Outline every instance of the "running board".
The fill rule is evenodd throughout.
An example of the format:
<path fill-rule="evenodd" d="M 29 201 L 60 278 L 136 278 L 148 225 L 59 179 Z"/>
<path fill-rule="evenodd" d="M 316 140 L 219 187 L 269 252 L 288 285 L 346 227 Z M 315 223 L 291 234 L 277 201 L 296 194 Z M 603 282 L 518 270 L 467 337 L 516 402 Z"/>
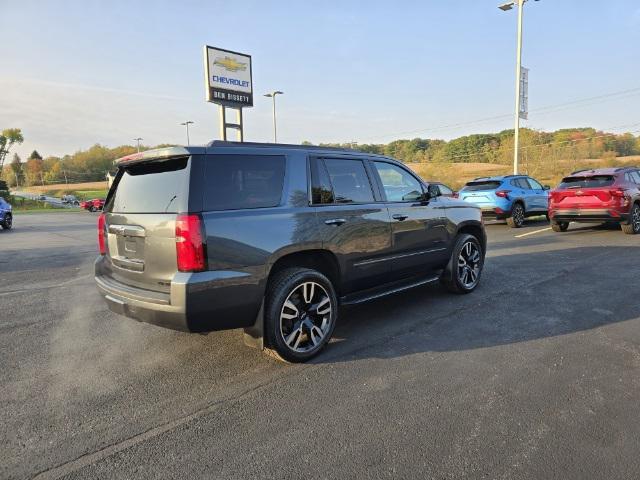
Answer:
<path fill-rule="evenodd" d="M 410 289 L 432 283 L 439 280 L 440 276 L 436 275 L 435 277 L 417 280 L 392 287 L 385 290 L 380 290 L 373 292 L 371 290 L 358 294 L 345 296 L 340 298 L 340 305 L 353 305 L 362 303 L 404 291 Z"/>

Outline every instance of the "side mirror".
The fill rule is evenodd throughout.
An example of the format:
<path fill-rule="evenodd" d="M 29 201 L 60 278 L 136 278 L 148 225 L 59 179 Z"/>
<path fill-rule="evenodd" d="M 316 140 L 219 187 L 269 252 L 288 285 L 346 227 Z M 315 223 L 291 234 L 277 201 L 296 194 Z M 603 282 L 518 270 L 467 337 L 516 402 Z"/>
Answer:
<path fill-rule="evenodd" d="M 548 185 L 544 185 L 543 189 L 545 190 L 549 190 L 552 188 Z"/>
<path fill-rule="evenodd" d="M 439 196 L 440 196 L 440 191 L 438 187 L 436 185 L 430 184 L 427 189 L 426 199 L 428 200 L 433 199 Z"/>

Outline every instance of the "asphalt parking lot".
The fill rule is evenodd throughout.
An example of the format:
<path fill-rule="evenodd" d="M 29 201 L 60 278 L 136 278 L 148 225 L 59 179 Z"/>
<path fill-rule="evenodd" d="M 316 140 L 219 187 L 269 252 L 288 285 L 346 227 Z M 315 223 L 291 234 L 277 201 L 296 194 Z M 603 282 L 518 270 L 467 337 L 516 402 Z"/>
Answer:
<path fill-rule="evenodd" d="M 240 330 L 200 336 L 174 332 L 122 318 L 108 311 L 93 285 L 92 264 L 96 251 L 95 215 L 82 213 L 16 215 L 14 231 L 0 233 L 0 478 L 299 478 L 451 478 L 532 479 L 639 478 L 640 430 L 640 239 L 613 228 L 572 225 L 566 234 L 552 233 L 542 221 L 514 231 L 502 224 L 488 225 L 489 251 L 480 287 L 470 296 L 449 295 L 435 285 L 342 310 L 334 340 L 319 358 L 306 365 L 285 365 L 244 346 Z"/>

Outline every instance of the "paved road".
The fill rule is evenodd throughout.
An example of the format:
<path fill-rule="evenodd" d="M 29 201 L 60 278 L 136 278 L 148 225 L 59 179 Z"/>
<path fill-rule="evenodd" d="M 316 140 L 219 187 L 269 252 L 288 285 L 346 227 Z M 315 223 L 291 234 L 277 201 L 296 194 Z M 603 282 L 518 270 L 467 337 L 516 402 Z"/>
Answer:
<path fill-rule="evenodd" d="M 469 296 L 452 296 L 434 285 L 343 311 L 334 341 L 319 359 L 307 365 L 284 365 L 243 346 L 240 331 L 201 335 L 179 334 L 110 314 L 97 295 L 91 276 L 96 214 L 83 213 L 16 215 L 14 231 L 0 233 L 0 478 L 173 478 L 336 478 L 462 478 L 565 479 L 638 478 L 640 434 L 640 239 L 608 228 L 572 228 L 565 235 L 546 231 L 515 237 L 546 228 L 541 222 L 516 231 L 501 225 L 488 225 L 490 248 L 481 287 Z"/>

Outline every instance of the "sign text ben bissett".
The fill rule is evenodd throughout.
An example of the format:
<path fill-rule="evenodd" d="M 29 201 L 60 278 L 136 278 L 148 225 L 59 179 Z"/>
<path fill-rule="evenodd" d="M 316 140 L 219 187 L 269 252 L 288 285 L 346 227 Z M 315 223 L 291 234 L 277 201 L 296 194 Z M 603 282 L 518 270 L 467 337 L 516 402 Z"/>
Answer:
<path fill-rule="evenodd" d="M 223 100 L 241 102 L 249 102 L 249 96 L 234 93 L 226 92 L 221 92 L 215 91 L 213 97 Z M 212 78 L 213 82 L 216 83 L 232 85 L 246 88 L 249 87 L 249 82 L 247 81 L 215 75 L 213 75 Z"/>

